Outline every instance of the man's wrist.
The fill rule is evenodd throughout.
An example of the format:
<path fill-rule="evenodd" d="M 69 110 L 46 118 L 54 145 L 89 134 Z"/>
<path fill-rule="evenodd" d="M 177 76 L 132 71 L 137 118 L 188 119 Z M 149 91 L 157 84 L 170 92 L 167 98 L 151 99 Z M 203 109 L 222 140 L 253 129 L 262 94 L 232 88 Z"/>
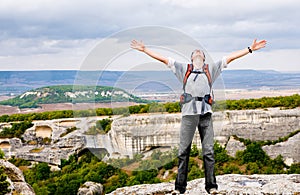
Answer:
<path fill-rule="evenodd" d="M 146 53 L 146 46 L 144 46 L 142 50 L 142 52 Z"/>
<path fill-rule="evenodd" d="M 250 53 L 252 53 L 254 51 L 250 48 L 252 47 L 248 47 L 249 54 Z"/>

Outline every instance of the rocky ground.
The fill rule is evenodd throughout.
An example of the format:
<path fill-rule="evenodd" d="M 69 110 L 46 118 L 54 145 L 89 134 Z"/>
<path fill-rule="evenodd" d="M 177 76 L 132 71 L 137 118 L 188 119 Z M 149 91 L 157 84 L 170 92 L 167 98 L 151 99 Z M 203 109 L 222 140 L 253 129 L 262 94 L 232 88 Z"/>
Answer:
<path fill-rule="evenodd" d="M 282 175 L 243 175 L 232 174 L 226 175 L 217 176 L 217 180 L 219 187 L 220 194 L 227 195 L 290 195 L 300 195 L 300 174 Z M 120 188 L 108 194 L 109 195 L 151 195 L 170 195 L 172 190 L 174 189 L 174 182 L 169 183 L 147 184 Z M 195 195 L 201 195 L 207 194 L 204 188 L 204 179 L 202 178 L 188 182 L 187 190 L 184 194 Z"/>

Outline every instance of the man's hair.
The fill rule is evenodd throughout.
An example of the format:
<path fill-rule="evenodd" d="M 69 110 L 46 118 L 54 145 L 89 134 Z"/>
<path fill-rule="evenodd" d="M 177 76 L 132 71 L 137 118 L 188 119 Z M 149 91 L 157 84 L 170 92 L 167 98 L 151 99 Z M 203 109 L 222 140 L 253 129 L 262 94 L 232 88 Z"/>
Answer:
<path fill-rule="evenodd" d="M 191 54 L 191 62 L 193 62 L 192 57 L 194 53 L 196 50 L 196 48 Z M 204 62 L 206 58 L 204 51 L 203 50 L 199 50 L 203 53 L 204 58 Z"/>

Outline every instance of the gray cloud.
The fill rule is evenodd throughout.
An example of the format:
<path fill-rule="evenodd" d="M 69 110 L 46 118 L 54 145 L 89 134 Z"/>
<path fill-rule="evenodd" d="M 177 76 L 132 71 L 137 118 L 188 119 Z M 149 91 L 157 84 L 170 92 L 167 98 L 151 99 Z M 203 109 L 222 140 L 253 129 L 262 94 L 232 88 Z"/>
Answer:
<path fill-rule="evenodd" d="M 104 37 L 119 30 L 133 26 L 148 25 L 163 25 L 181 29 L 201 38 L 210 37 L 217 37 L 224 35 L 231 35 L 242 37 L 254 35 L 267 36 L 273 36 L 285 34 L 287 36 L 296 36 L 299 31 L 299 23 L 297 20 L 300 16 L 298 9 L 300 5 L 299 1 L 294 0 L 278 1 L 265 0 L 263 1 L 255 0 L 246 2 L 233 0 L 219 1 L 214 0 L 210 1 L 198 1 L 194 0 L 186 2 L 181 0 L 165 0 L 161 1 L 157 0 L 149 1 L 130 0 L 120 1 L 115 0 L 107 1 L 88 0 L 84 1 L 77 0 L 73 1 L 66 0 L 56 1 L 45 0 L 47 1 L 30 0 L 28 1 L 14 1 L 4 0 L 5 3 L 0 5 L 0 15 L 1 25 L 0 30 L 2 37 L 34 37 L 41 36 L 59 39 L 70 39 Z"/>
<path fill-rule="evenodd" d="M 70 54 L 75 51 L 74 55 L 84 54 L 83 50 L 90 50 L 96 41 L 129 28 L 152 25 L 164 26 L 177 29 L 200 42 L 207 50 L 217 52 L 227 52 L 245 47 L 251 43 L 253 38 L 266 39 L 269 43 L 265 51 L 289 49 L 299 49 L 300 45 L 300 11 L 300 0 L 254 0 L 248 1 L 226 0 L 222 1 L 216 0 L 154 0 L 150 1 L 130 0 L 112 0 L 108 1 L 100 0 L 26 0 L 21 1 L 13 0 L 1 0 L 0 9 L 0 47 L 5 49 L 0 49 L 0 56 L 13 56 L 56 55 Z M 143 32 L 143 36 L 139 34 L 129 34 L 125 40 L 142 37 L 147 43 L 147 33 L 150 37 L 156 32 Z M 161 37 L 157 35 L 157 44 L 166 42 L 167 37 Z"/>

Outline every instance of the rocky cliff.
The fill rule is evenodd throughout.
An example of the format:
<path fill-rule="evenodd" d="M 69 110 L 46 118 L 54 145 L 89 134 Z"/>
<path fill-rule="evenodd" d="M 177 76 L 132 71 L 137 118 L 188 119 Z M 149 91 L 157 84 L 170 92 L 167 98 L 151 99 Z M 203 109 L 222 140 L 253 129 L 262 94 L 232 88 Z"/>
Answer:
<path fill-rule="evenodd" d="M 35 193 L 32 187 L 27 183 L 25 181 L 22 171 L 16 167 L 16 166 L 5 160 L 1 159 L 0 160 L 0 166 L 4 168 L 4 172 L 7 176 L 8 177 L 7 179 L 10 184 L 9 189 L 11 190 L 11 194 L 10 192 L 9 195 L 13 194 L 17 194 L 34 195 Z"/>
<path fill-rule="evenodd" d="M 97 117 L 66 119 L 60 119 L 45 121 L 34 121 L 34 126 L 27 130 L 23 136 L 23 142 L 19 139 L 15 138 L 9 139 L 0 139 L 0 148 L 2 148 L 7 156 L 13 156 L 34 161 L 45 162 L 56 165 L 60 165 L 60 159 L 66 159 L 72 154 L 77 153 L 84 149 L 102 149 L 109 153 L 111 157 L 132 156 L 137 153 L 145 153 L 154 148 L 169 148 L 178 146 L 181 117 L 181 113 L 173 114 L 154 114 L 150 113 L 141 115 L 131 115 L 127 117 L 114 116 L 112 126 L 108 134 L 99 134 L 87 135 L 86 133 L 90 127 L 95 126 L 96 121 L 104 118 Z M 290 134 L 300 129 L 300 108 L 285 110 L 281 110 L 278 108 L 263 110 L 251 110 L 215 112 L 213 116 L 215 133 L 215 139 L 225 146 L 229 154 L 234 155 L 237 150 L 242 150 L 246 147 L 240 142 L 233 139 L 232 135 L 236 135 L 241 138 L 255 140 L 277 140 Z M 300 136 L 297 134 L 285 141 L 274 145 L 266 146 L 263 148 L 271 157 L 275 157 L 281 154 L 288 165 L 295 162 L 300 162 L 299 142 Z M 194 139 L 194 143 L 201 147 L 199 135 L 196 131 Z M 70 128 L 75 128 L 75 131 L 69 131 Z M 4 126 L 8 124 L 1 124 L 0 126 Z"/>
<path fill-rule="evenodd" d="M 266 110 L 252 110 L 232 111 L 218 112 L 214 113 L 213 117 L 215 133 L 215 139 L 224 146 L 227 146 L 227 151 L 234 157 L 236 150 L 242 150 L 246 147 L 242 143 L 234 139 L 230 139 L 233 134 L 241 138 L 259 141 L 264 141 L 269 140 L 273 141 L 286 136 L 295 131 L 300 130 L 300 108 L 285 110 L 280 110 L 278 107 Z M 130 155 L 140 152 L 144 152 L 151 147 L 170 147 L 178 145 L 180 124 L 181 120 L 181 114 L 150 114 L 144 115 L 131 116 L 114 120 L 111 130 L 108 135 L 111 139 L 114 152 Z M 283 156 L 284 160 L 290 163 L 296 162 L 300 162 L 300 158 L 299 135 L 295 135 L 283 143 L 264 147 L 264 149 L 270 156 L 275 157 L 280 154 Z M 194 137 L 194 143 L 200 147 L 201 145 L 197 130 Z"/>
<path fill-rule="evenodd" d="M 66 159 L 72 154 L 77 153 L 84 149 L 103 149 L 110 153 L 110 157 L 114 157 L 131 156 L 136 153 L 146 153 L 154 148 L 170 148 L 178 145 L 179 138 L 178 135 L 181 119 L 181 114 L 154 114 L 150 113 L 141 115 L 133 115 L 126 117 L 114 116 L 111 129 L 108 134 L 103 134 L 87 135 L 86 133 L 90 127 L 95 126 L 96 121 L 104 118 L 99 117 L 60 119 L 45 121 L 33 121 L 34 125 L 25 132 L 22 138 L 23 140 L 16 138 L 0 138 L 0 147 L 5 153 L 7 157 L 12 156 L 29 160 L 50 163 L 48 164 L 59 165 L 61 159 Z M 230 155 L 234 155 L 236 151 L 246 148 L 242 143 L 232 137 L 232 134 L 242 138 L 254 140 L 276 140 L 300 129 L 300 108 L 285 110 L 275 109 L 257 110 L 231 111 L 217 112 L 213 115 L 215 130 L 215 139 L 225 146 Z M 299 175 L 270 175 L 262 176 L 253 175 L 249 176 L 233 175 L 225 175 L 217 177 L 221 190 L 225 190 L 225 194 L 300 194 L 299 185 L 300 182 Z M 288 165 L 300 161 L 299 143 L 300 139 L 299 133 L 291 137 L 286 141 L 277 143 L 278 144 L 262 147 L 271 157 L 275 157 L 280 154 Z M 121 188 L 110 194 L 167 194 L 173 189 L 174 183 L 164 183 L 160 184 L 134 186 L 130 188 Z M 200 194 L 204 193 L 203 189 L 204 179 L 200 179 L 189 182 L 187 194 Z M 194 144 L 201 145 L 198 133 L 195 133 Z M 24 186 L 22 188 L 32 189 L 26 184 L 15 183 L 14 186 Z M 0 124 L 0 129 L 10 125 L 8 124 Z M 14 182 L 23 182 L 22 177 Z M 73 131 L 68 130 L 75 127 Z"/>

